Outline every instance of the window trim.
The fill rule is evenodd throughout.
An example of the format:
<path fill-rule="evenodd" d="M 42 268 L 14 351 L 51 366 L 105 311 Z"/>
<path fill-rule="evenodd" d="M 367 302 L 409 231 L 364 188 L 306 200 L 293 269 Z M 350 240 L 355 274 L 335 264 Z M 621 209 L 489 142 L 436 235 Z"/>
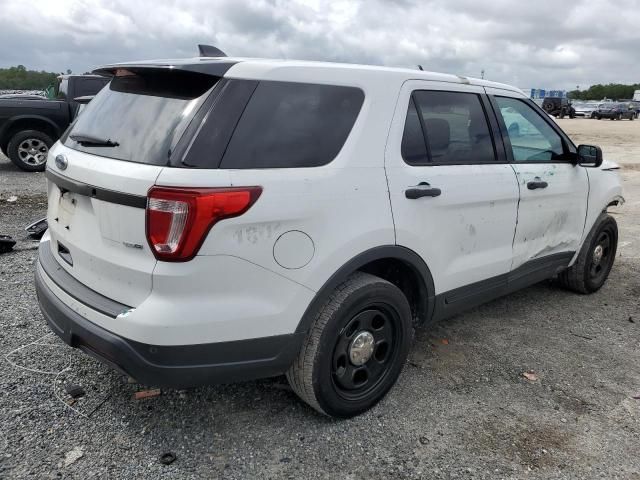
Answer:
<path fill-rule="evenodd" d="M 508 163 L 521 165 L 524 164 L 568 164 L 577 165 L 577 148 L 562 129 L 554 122 L 551 120 L 543 109 L 530 99 L 505 95 L 499 95 L 489 94 L 488 98 L 499 126 L 504 145 L 506 155 Z M 513 150 L 506 125 L 500 111 L 496 98 L 504 98 L 519 101 L 531 107 L 534 112 L 560 137 L 563 147 L 564 155 L 568 157 L 567 159 L 536 160 L 518 161 L 513 157 Z"/>
<path fill-rule="evenodd" d="M 406 127 L 406 120 L 409 107 L 412 101 L 417 112 L 427 153 L 427 162 L 423 163 L 408 163 L 402 154 L 401 146 L 402 142 L 402 137 L 401 135 L 400 155 L 406 165 L 411 167 L 449 166 L 464 165 L 491 165 L 506 164 L 510 163 L 505 155 L 505 151 L 498 148 L 497 138 L 501 137 L 499 130 L 496 130 L 495 117 L 492 122 L 492 115 L 495 112 L 489 112 L 486 93 L 440 89 L 417 88 L 411 91 L 406 109 L 402 133 Z M 432 161 L 431 150 L 427 135 L 421 108 L 419 104 L 414 97 L 415 92 L 433 92 L 454 93 L 466 95 L 473 95 L 477 97 L 484 115 L 494 151 L 494 161 L 482 161 L 434 162 Z"/>

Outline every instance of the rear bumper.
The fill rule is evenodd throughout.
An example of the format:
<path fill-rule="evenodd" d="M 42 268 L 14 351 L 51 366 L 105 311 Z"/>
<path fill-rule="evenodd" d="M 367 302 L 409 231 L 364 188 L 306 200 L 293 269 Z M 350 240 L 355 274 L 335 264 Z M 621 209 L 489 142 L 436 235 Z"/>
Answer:
<path fill-rule="evenodd" d="M 193 345 L 150 345 L 131 340 L 111 332 L 97 325 L 70 308 L 56 296 L 46 283 L 43 276 L 47 275 L 39 261 L 35 273 L 36 290 L 40 307 L 49 326 L 64 342 L 73 347 L 81 349 L 92 356 L 144 384 L 177 388 L 184 388 L 217 383 L 227 383 L 279 375 L 285 372 L 294 360 L 304 340 L 304 333 L 297 333 L 252 339 Z M 57 284 L 55 277 L 50 279 Z M 78 298 L 78 291 L 73 293 Z"/>

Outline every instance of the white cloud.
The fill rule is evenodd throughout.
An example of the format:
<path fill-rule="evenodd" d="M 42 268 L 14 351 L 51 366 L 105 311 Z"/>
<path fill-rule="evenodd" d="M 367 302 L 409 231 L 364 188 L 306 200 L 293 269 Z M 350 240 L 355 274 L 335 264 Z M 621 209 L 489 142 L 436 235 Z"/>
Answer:
<path fill-rule="evenodd" d="M 195 55 L 197 43 L 212 43 L 231 55 L 296 58 L 405 66 L 421 64 L 425 69 L 477 76 L 484 68 L 487 78 L 523 87 L 570 88 L 597 83 L 640 81 L 640 63 L 636 52 L 640 41 L 640 1 L 577 0 L 568 5 L 552 0 L 525 3 L 512 0 L 424 0 L 420 1 L 402 0 L 247 0 L 180 0 L 170 1 L 136 0 L 34 0 L 28 3 L 20 0 L 0 0 L 0 17 L 4 20 L 0 33 L 0 66 L 22 64 L 35 69 L 86 71 L 104 63 L 151 58 L 190 56 Z"/>

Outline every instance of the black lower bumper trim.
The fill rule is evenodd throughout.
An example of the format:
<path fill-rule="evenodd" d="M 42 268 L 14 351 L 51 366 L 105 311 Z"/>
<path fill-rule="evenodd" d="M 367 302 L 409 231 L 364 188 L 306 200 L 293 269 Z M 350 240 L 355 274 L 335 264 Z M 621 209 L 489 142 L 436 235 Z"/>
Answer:
<path fill-rule="evenodd" d="M 44 282 L 38 265 L 35 276 L 36 290 L 40 307 L 49 326 L 68 345 L 81 349 L 99 360 L 147 385 L 181 388 L 220 383 L 228 383 L 280 375 L 285 372 L 294 360 L 304 340 L 304 333 L 298 333 L 253 339 L 205 344 L 166 346 L 151 345 L 129 340 L 106 330 L 89 321 L 63 303 Z"/>

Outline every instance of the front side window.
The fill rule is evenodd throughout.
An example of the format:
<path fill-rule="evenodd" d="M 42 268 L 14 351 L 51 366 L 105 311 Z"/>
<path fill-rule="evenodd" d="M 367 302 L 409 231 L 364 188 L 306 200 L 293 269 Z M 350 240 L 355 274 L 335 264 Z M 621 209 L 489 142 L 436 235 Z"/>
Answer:
<path fill-rule="evenodd" d="M 415 165 L 428 163 L 435 164 L 461 164 L 494 162 L 496 158 L 491 135 L 483 107 L 479 95 L 472 93 L 433 91 L 414 91 L 408 112 L 402 146 L 403 157 L 408 164 Z M 428 162 L 424 162 L 424 156 L 416 141 L 418 125 L 423 132 Z"/>
<path fill-rule="evenodd" d="M 562 138 L 530 105 L 518 99 L 505 97 L 495 97 L 498 108 L 506 126 L 511 147 L 514 161 L 521 162 L 557 161 L 566 159 Z"/>

